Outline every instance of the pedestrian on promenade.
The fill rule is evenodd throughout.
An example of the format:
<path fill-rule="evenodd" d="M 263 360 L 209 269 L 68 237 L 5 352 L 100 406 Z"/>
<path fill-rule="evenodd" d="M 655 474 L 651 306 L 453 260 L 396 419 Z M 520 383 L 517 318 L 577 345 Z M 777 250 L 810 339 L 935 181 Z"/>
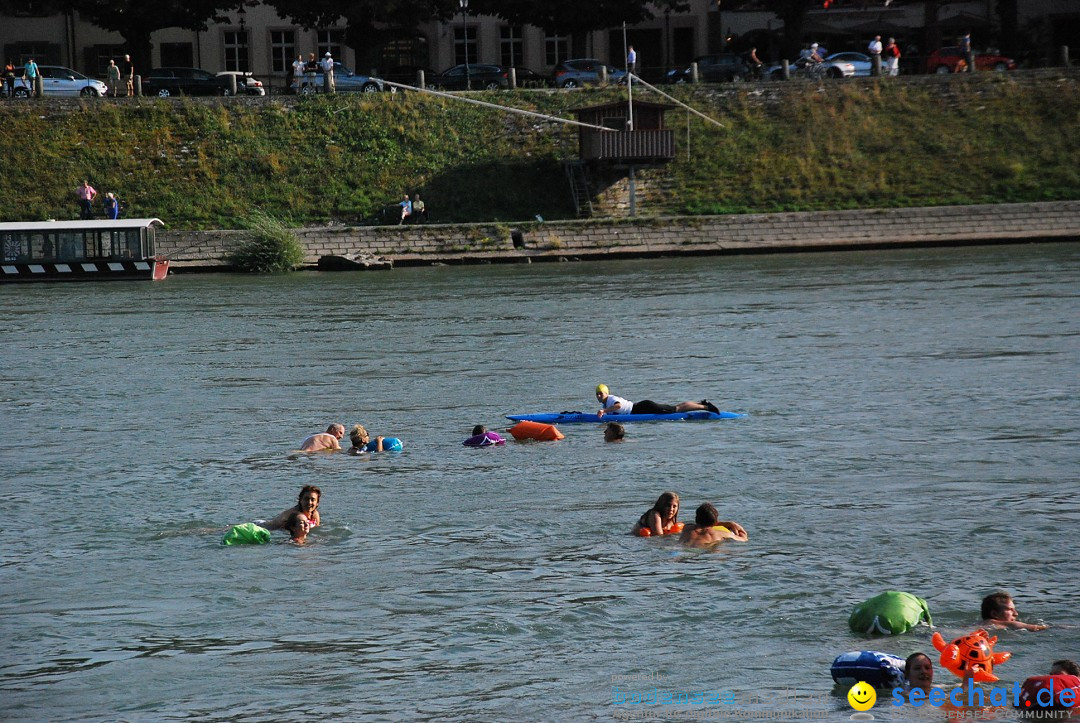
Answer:
<path fill-rule="evenodd" d="M 108 69 L 107 67 L 108 89 L 110 95 L 115 98 L 117 96 L 117 92 L 120 81 L 120 69 L 116 64 L 114 59 L 110 59 Z"/>
<path fill-rule="evenodd" d="M 125 54 L 124 59 L 120 67 L 120 74 L 126 85 L 126 94 L 128 98 L 134 96 L 134 67 L 130 54 Z"/>
<path fill-rule="evenodd" d="M 626 60 L 627 64 L 627 71 L 632 74 L 637 74 L 637 54 L 633 46 L 629 45 L 628 52 Z"/>
<path fill-rule="evenodd" d="M 84 180 L 80 186 L 76 189 L 77 198 L 79 202 L 81 219 L 93 219 L 93 214 L 92 204 L 98 194 L 96 190 L 90 185 L 88 180 Z"/>
<path fill-rule="evenodd" d="M 890 37 L 887 44 L 883 49 L 882 53 L 885 57 L 886 75 L 894 77 L 898 75 L 899 69 L 898 63 L 901 56 L 901 52 L 898 45 L 896 44 L 895 39 Z"/>

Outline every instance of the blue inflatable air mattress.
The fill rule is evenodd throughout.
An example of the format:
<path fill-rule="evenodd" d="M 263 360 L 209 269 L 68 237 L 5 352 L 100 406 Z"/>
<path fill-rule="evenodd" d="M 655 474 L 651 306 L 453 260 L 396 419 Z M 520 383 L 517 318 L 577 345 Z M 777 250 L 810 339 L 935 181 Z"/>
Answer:
<path fill-rule="evenodd" d="M 605 414 L 602 418 L 594 413 L 567 412 L 506 415 L 508 419 L 516 421 L 531 421 L 550 424 L 567 423 L 591 423 L 660 421 L 665 420 L 686 420 L 697 421 L 741 418 L 748 415 L 724 411 L 717 413 L 706 411 L 692 411 L 688 412 L 665 414 Z"/>

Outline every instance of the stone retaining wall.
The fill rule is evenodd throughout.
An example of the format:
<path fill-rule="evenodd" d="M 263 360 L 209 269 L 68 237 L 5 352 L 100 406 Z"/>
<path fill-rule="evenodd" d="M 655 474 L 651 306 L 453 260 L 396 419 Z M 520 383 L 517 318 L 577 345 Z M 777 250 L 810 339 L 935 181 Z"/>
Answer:
<path fill-rule="evenodd" d="M 1080 240 L 1080 201 L 1041 203 L 715 216 L 488 224 L 307 228 L 296 231 L 312 266 L 320 257 L 365 254 L 386 258 L 398 265 L 442 263 L 506 263 L 585 258 L 744 253 L 929 245 L 973 245 L 1022 241 Z M 173 260 L 174 269 L 225 268 L 233 251 L 247 239 L 244 231 L 214 231 L 190 232 L 165 230 L 158 234 L 158 252 Z"/>

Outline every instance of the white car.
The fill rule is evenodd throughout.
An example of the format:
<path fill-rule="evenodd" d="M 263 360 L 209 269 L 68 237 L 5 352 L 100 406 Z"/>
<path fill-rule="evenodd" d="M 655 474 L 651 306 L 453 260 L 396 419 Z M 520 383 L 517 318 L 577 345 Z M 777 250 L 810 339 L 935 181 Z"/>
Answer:
<path fill-rule="evenodd" d="M 806 58 L 801 58 L 789 64 L 789 71 L 792 78 L 843 78 L 855 75 L 855 67 L 853 63 L 838 59 L 826 60 L 815 65 L 810 64 Z M 783 74 L 782 65 L 777 64 L 767 67 L 766 75 L 775 80 L 783 80 Z"/>
<path fill-rule="evenodd" d="M 72 69 L 61 66 L 39 65 L 37 70 L 42 78 L 43 95 L 97 97 L 106 95 L 107 87 L 104 82 L 90 78 Z M 14 97 L 29 97 L 31 93 L 30 85 L 26 80 L 19 78 L 15 81 Z"/>
<path fill-rule="evenodd" d="M 851 51 L 845 51 L 832 54 L 824 58 L 824 62 L 833 66 L 845 66 L 850 65 L 852 69 L 851 75 L 858 77 L 869 77 L 872 73 L 872 59 L 864 53 Z M 850 77 L 846 72 L 846 67 L 842 69 L 842 76 L 832 76 L 835 77 Z M 886 60 L 882 59 L 882 66 L 883 68 Z"/>
<path fill-rule="evenodd" d="M 266 91 L 262 82 L 254 78 L 250 72 L 228 71 L 224 71 L 216 74 L 219 77 L 226 78 L 231 75 L 236 76 L 237 90 L 238 95 L 266 96 Z"/>

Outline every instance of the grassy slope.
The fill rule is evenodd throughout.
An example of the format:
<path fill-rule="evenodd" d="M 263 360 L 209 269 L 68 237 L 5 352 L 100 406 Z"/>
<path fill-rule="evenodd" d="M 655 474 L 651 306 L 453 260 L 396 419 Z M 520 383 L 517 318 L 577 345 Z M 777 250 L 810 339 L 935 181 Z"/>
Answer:
<path fill-rule="evenodd" d="M 13 161 L 0 176 L 0 195 L 21 201 L 0 206 L 2 220 L 74 218 L 73 188 L 85 176 L 100 191 L 115 190 L 128 205 L 127 215 L 157 215 L 174 228 L 240 227 L 252 206 L 305 223 L 358 222 L 405 192 L 421 191 L 437 221 L 478 221 L 570 218 L 573 211 L 560 160 L 577 155 L 577 129 L 438 98 L 382 95 L 305 99 L 293 105 L 248 106 L 147 101 L 139 105 L 92 103 L 72 112 L 8 110 L 0 131 L 0 153 Z M 677 130 L 678 159 L 662 172 L 673 183 L 644 213 L 713 213 L 950 204 L 1080 198 L 1080 99 L 1075 80 L 1045 80 L 1033 87 L 998 77 L 971 84 L 829 84 L 824 92 L 791 84 L 774 102 L 743 94 L 732 100 L 710 100 L 707 90 L 681 87 L 674 92 L 725 123 L 721 129 L 691 117 L 691 162 L 686 157 L 685 113 L 669 112 L 667 124 Z M 478 97 L 566 117 L 570 108 L 617 99 L 618 90 L 577 93 L 490 93 Z"/>

